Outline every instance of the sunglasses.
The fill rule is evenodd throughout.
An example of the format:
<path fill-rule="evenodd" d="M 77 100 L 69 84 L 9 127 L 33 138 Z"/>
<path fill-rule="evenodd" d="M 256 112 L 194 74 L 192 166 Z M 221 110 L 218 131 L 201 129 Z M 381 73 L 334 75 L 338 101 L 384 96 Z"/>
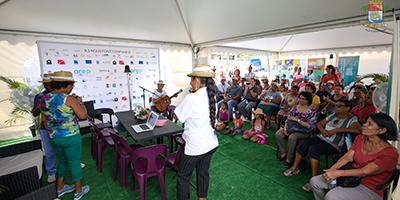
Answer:
<path fill-rule="evenodd" d="M 341 107 L 346 105 L 339 104 L 335 104 L 334 107 L 340 108 Z"/>

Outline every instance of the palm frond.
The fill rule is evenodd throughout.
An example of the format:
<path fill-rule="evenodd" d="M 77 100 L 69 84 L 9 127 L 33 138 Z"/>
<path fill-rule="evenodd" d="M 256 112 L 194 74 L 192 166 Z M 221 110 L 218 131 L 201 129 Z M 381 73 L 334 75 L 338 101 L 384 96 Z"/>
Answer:
<path fill-rule="evenodd" d="M 23 109 L 20 108 L 15 106 L 11 112 L 10 114 L 15 115 L 29 115 L 30 113 L 30 111 Z"/>
<path fill-rule="evenodd" d="M 5 101 L 10 101 L 11 103 L 11 99 L 10 98 L 6 98 L 1 100 L 0 99 L 0 103 L 1 103 Z"/>
<path fill-rule="evenodd" d="M 17 88 L 23 86 L 27 87 L 27 85 L 18 81 L 2 76 L 0 76 L 0 80 L 8 84 L 8 88 L 12 90 L 13 90 Z"/>
<path fill-rule="evenodd" d="M 373 78 L 381 80 L 383 82 L 389 82 L 389 76 L 388 74 L 378 73 L 371 73 L 364 75 L 360 78 L 362 79 L 369 78 Z"/>
<path fill-rule="evenodd" d="M 18 122 L 16 121 L 21 121 L 26 119 L 26 117 L 19 115 L 13 115 L 13 117 L 9 119 L 8 119 L 3 123 L 8 124 L 11 126 L 12 124 Z"/>

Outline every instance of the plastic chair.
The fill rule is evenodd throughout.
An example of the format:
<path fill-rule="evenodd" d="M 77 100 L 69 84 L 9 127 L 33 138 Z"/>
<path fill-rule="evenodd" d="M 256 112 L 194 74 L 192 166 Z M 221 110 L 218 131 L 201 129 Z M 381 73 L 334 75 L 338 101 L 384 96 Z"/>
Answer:
<path fill-rule="evenodd" d="M 115 133 L 119 133 L 114 129 L 109 129 L 101 130 L 92 122 L 94 121 L 88 121 L 88 122 L 94 129 L 95 134 L 95 138 L 97 145 L 97 159 L 96 163 L 98 167 L 98 171 L 101 172 L 102 172 L 102 158 L 103 152 L 105 149 L 114 147 L 114 142 L 111 137 L 112 136 L 107 136 L 102 132 Z M 100 141 L 98 140 L 99 138 L 100 140 Z"/>
<path fill-rule="evenodd" d="M 166 155 L 167 146 L 163 144 L 159 144 L 161 145 L 156 145 L 144 147 L 138 149 L 133 152 L 133 161 L 131 164 L 131 191 L 135 191 L 135 177 L 138 181 L 140 186 L 140 199 L 145 200 L 146 196 L 147 177 L 158 176 L 160 184 L 162 195 L 164 200 L 167 199 L 165 187 L 165 160 L 157 155 L 162 154 Z"/>
<path fill-rule="evenodd" d="M 390 177 L 389 181 L 383 184 L 377 185 L 375 186 L 375 190 L 384 190 L 384 195 L 383 200 L 390 200 L 387 195 L 388 191 L 388 189 L 390 189 L 391 184 L 393 181 L 393 188 L 390 190 L 393 191 L 395 190 L 398 182 L 399 177 L 399 173 L 400 169 L 398 168 L 396 168 L 393 172 L 392 176 Z"/>
<path fill-rule="evenodd" d="M 179 150 L 170 154 L 165 157 L 165 160 L 166 164 L 167 164 L 176 170 L 178 170 L 179 159 L 182 152 L 184 148 L 184 145 L 181 145 L 179 148 Z M 186 142 L 182 139 L 184 138 L 178 138 L 178 141 L 183 144 Z"/>
<path fill-rule="evenodd" d="M 96 109 L 89 112 L 89 116 L 93 119 L 98 118 L 96 119 L 102 120 L 102 114 L 108 114 L 110 118 L 110 123 L 102 123 L 96 124 L 99 129 L 109 128 L 113 128 L 112 121 L 112 115 L 114 115 L 114 111 L 112 109 L 108 108 L 99 108 L 101 109 Z"/>
<path fill-rule="evenodd" d="M 110 137 L 110 132 L 113 132 L 118 133 L 117 130 L 113 129 L 106 129 L 100 130 L 96 125 L 93 120 L 93 119 L 88 116 L 87 117 L 88 123 L 92 128 L 91 147 L 91 151 L 92 159 L 95 160 L 97 159 L 97 152 L 98 147 L 97 146 L 98 141 L 100 138 L 96 132 L 97 131 L 93 131 L 96 129 L 101 132 L 102 132 L 105 137 Z"/>
<path fill-rule="evenodd" d="M 127 171 L 127 167 L 130 162 L 131 162 L 133 158 L 133 151 L 144 146 L 140 144 L 133 144 L 129 145 L 125 138 L 115 133 L 111 133 L 111 136 L 114 142 L 116 149 L 117 149 L 115 162 L 114 177 L 114 183 L 117 179 L 118 165 L 119 161 L 121 161 L 121 188 L 126 188 Z"/>

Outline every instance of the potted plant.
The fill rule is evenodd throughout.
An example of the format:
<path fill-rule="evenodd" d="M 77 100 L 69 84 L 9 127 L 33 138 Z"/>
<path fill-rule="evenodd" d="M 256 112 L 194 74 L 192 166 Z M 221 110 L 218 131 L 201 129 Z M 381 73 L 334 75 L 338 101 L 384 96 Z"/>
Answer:
<path fill-rule="evenodd" d="M 137 118 L 138 119 L 146 119 L 149 115 L 151 112 L 149 108 L 144 108 L 141 106 L 137 105 L 134 110 L 135 115 Z"/>

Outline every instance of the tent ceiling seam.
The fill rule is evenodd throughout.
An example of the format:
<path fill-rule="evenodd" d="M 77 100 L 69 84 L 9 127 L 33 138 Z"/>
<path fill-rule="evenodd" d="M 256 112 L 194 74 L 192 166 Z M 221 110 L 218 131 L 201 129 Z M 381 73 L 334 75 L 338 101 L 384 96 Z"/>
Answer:
<path fill-rule="evenodd" d="M 291 35 L 290 37 L 283 46 L 278 53 L 282 52 L 283 50 L 287 45 L 293 37 L 295 35 Z"/>
<path fill-rule="evenodd" d="M 191 44 L 192 48 L 195 46 L 189 31 L 186 21 L 183 15 L 179 5 L 178 0 L 174 0 L 175 3 L 178 9 L 182 22 L 184 25 L 186 32 Z"/>
<path fill-rule="evenodd" d="M 98 40 L 102 40 L 108 42 L 129 42 L 144 43 L 162 45 L 168 45 L 185 46 L 189 47 L 192 45 L 185 43 L 179 43 L 162 41 L 158 41 L 142 40 L 136 39 L 120 38 L 114 37 L 94 36 L 82 35 L 74 34 L 52 33 L 48 32 L 44 32 L 26 31 L 16 30 L 0 29 L 0 34 L 4 34 L 16 36 L 25 36 L 46 37 L 52 37 L 56 38 L 59 37 L 73 39 L 79 39 L 94 40 L 92 39 Z"/>
<path fill-rule="evenodd" d="M 12 1 L 13 0 L 5 0 L 2 2 L 0 2 L 0 8 L 6 4 Z"/>
<path fill-rule="evenodd" d="M 313 51 L 317 51 L 332 50 L 330 51 L 344 49 L 361 48 L 372 48 L 377 47 L 392 46 L 392 43 L 390 43 L 388 44 L 371 45 L 362 46 L 358 46 L 342 47 L 325 48 L 319 49 L 306 49 L 302 50 L 288 51 L 284 51 L 280 53 L 287 53 L 302 52 Z"/>

